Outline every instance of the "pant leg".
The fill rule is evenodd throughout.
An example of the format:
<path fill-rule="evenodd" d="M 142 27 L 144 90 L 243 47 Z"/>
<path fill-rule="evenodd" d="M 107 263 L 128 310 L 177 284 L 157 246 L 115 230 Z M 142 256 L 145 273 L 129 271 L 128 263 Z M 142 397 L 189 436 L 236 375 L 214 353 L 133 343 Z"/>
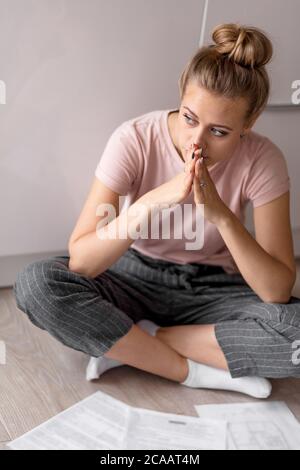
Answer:
<path fill-rule="evenodd" d="M 68 257 L 57 257 L 30 264 L 19 273 L 14 288 L 18 307 L 25 312 L 34 324 L 46 330 L 65 345 L 97 357 L 103 355 L 119 339 L 129 331 L 133 323 L 142 318 L 149 318 L 164 327 L 179 324 L 215 324 L 216 337 L 225 355 L 232 377 L 251 375 L 266 377 L 300 377 L 299 365 L 293 363 L 294 342 L 300 339 L 300 299 L 291 297 L 289 304 L 264 304 L 239 275 L 229 275 L 220 267 L 195 264 L 181 265 L 148 257 L 130 248 L 116 264 L 95 279 L 87 278 L 68 270 Z"/>
<path fill-rule="evenodd" d="M 65 345 L 95 357 L 99 357 L 109 350 L 119 339 L 128 333 L 133 324 L 142 318 L 149 317 L 148 306 L 151 302 L 137 287 L 138 283 L 134 279 L 134 286 L 130 281 L 130 277 L 124 279 L 120 273 L 115 273 L 109 270 L 94 278 L 89 278 L 73 272 L 68 269 L 69 257 L 55 257 L 31 263 L 23 268 L 18 274 L 13 288 L 18 308 L 26 314 L 34 325 L 49 332 L 52 336 Z"/>
<path fill-rule="evenodd" d="M 265 303 L 260 301 L 234 306 L 231 316 L 237 319 L 222 321 L 216 324 L 215 329 L 216 338 L 226 357 L 232 376 L 237 377 L 248 375 L 254 375 L 267 378 L 280 378 L 291 377 L 300 378 L 300 364 L 295 358 L 295 349 L 300 339 L 300 299 L 292 296 L 288 304 Z M 233 309 L 228 303 L 228 310 Z"/>
<path fill-rule="evenodd" d="M 295 377 L 300 378 L 300 366 L 295 359 L 296 341 L 300 341 L 300 299 L 292 296 L 288 304 L 268 303 L 263 302 L 246 283 L 239 274 L 233 275 L 219 273 L 214 275 L 189 277 L 185 280 L 185 289 L 179 284 L 175 292 L 175 298 L 172 311 L 172 324 L 215 324 L 215 332 L 217 340 L 226 358 L 230 372 L 233 378 L 245 376 L 257 376 L 269 378 Z"/>

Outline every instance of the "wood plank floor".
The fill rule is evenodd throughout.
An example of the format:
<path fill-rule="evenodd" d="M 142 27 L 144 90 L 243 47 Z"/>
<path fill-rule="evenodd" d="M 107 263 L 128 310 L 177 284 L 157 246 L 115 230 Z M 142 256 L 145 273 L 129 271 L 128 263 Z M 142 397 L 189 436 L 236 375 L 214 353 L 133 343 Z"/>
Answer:
<path fill-rule="evenodd" d="M 237 393 L 192 389 L 173 382 L 131 367 L 124 366 L 107 371 L 98 382 L 91 383 L 85 382 L 85 370 L 89 357 L 62 345 L 47 333 L 33 326 L 24 313 L 17 309 L 12 289 L 0 289 L 0 340 L 5 341 L 7 350 L 7 366 L 0 365 L 0 449 L 5 449 L 5 443 L 9 442 L 96 391 L 100 390 L 131 405 L 159 411 L 197 416 L 194 408 L 195 404 L 246 402 L 256 401 L 250 397 Z M 300 380 L 296 379 L 273 380 L 273 392 L 270 400 L 284 400 L 300 421 Z M 292 294 L 300 298 L 300 261 L 299 259 L 297 281 Z"/>

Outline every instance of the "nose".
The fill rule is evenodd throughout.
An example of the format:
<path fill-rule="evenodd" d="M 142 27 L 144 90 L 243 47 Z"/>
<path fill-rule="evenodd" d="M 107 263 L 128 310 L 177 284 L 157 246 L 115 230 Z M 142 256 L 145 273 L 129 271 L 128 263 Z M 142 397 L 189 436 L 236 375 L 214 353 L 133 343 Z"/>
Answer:
<path fill-rule="evenodd" d="M 198 153 L 201 153 L 196 151 L 200 151 L 198 150 L 202 149 L 203 154 L 207 155 L 208 151 L 207 153 L 207 147 L 203 143 L 199 143 L 199 144 L 194 143 L 193 146 L 194 151 Z"/>

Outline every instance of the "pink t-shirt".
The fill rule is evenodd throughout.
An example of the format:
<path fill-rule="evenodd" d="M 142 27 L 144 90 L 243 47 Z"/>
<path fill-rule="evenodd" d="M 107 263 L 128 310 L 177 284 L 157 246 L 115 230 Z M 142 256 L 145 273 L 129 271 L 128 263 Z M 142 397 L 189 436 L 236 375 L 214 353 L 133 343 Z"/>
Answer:
<path fill-rule="evenodd" d="M 168 181 L 184 170 L 185 165 L 172 142 L 167 123 L 168 114 L 179 109 L 170 109 L 150 112 L 125 122 L 115 129 L 108 141 L 95 172 L 96 176 L 107 186 L 124 197 L 122 211 L 128 207 L 145 193 Z M 245 209 L 250 200 L 255 208 L 267 203 L 290 190 L 290 181 L 286 161 L 280 149 L 269 138 L 252 131 L 241 140 L 230 160 L 216 163 L 208 169 L 222 200 L 244 225 L 245 219 Z M 182 231 L 182 237 L 172 237 L 175 233 L 171 218 L 171 237 L 166 238 L 160 235 L 158 239 L 144 238 L 135 239 L 131 246 L 143 254 L 180 264 L 195 263 L 222 266 L 228 274 L 239 273 L 238 268 L 216 226 L 205 219 L 203 245 L 200 249 L 186 249 L 186 244 L 197 240 L 190 237 L 190 230 Z M 195 226 L 196 213 L 194 209 L 190 219 L 183 217 L 185 223 Z M 192 191 L 182 204 L 189 204 L 195 208 Z M 178 206 L 184 215 L 183 208 Z M 189 233 L 188 238 L 184 236 Z"/>

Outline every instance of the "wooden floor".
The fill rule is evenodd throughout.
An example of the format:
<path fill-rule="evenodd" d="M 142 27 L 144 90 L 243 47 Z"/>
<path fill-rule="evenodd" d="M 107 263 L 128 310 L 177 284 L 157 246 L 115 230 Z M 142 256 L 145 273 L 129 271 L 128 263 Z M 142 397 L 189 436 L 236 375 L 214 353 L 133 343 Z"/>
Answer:
<path fill-rule="evenodd" d="M 88 383 L 85 379 L 85 371 L 88 360 L 88 356 L 63 346 L 47 333 L 33 326 L 24 314 L 16 306 L 12 289 L 0 289 L 0 340 L 6 341 L 7 355 L 7 366 L 0 366 L 0 449 L 5 449 L 5 443 L 9 442 L 96 391 L 100 390 L 131 405 L 160 411 L 197 416 L 194 408 L 194 404 L 203 404 L 256 401 L 250 397 L 237 393 L 192 389 L 131 367 L 124 366 L 107 371 L 98 382 Z M 273 380 L 273 392 L 270 400 L 284 400 L 300 421 L 300 380 L 295 379 Z M 292 295 L 300 297 L 300 261 L 298 261 L 298 278 Z"/>

